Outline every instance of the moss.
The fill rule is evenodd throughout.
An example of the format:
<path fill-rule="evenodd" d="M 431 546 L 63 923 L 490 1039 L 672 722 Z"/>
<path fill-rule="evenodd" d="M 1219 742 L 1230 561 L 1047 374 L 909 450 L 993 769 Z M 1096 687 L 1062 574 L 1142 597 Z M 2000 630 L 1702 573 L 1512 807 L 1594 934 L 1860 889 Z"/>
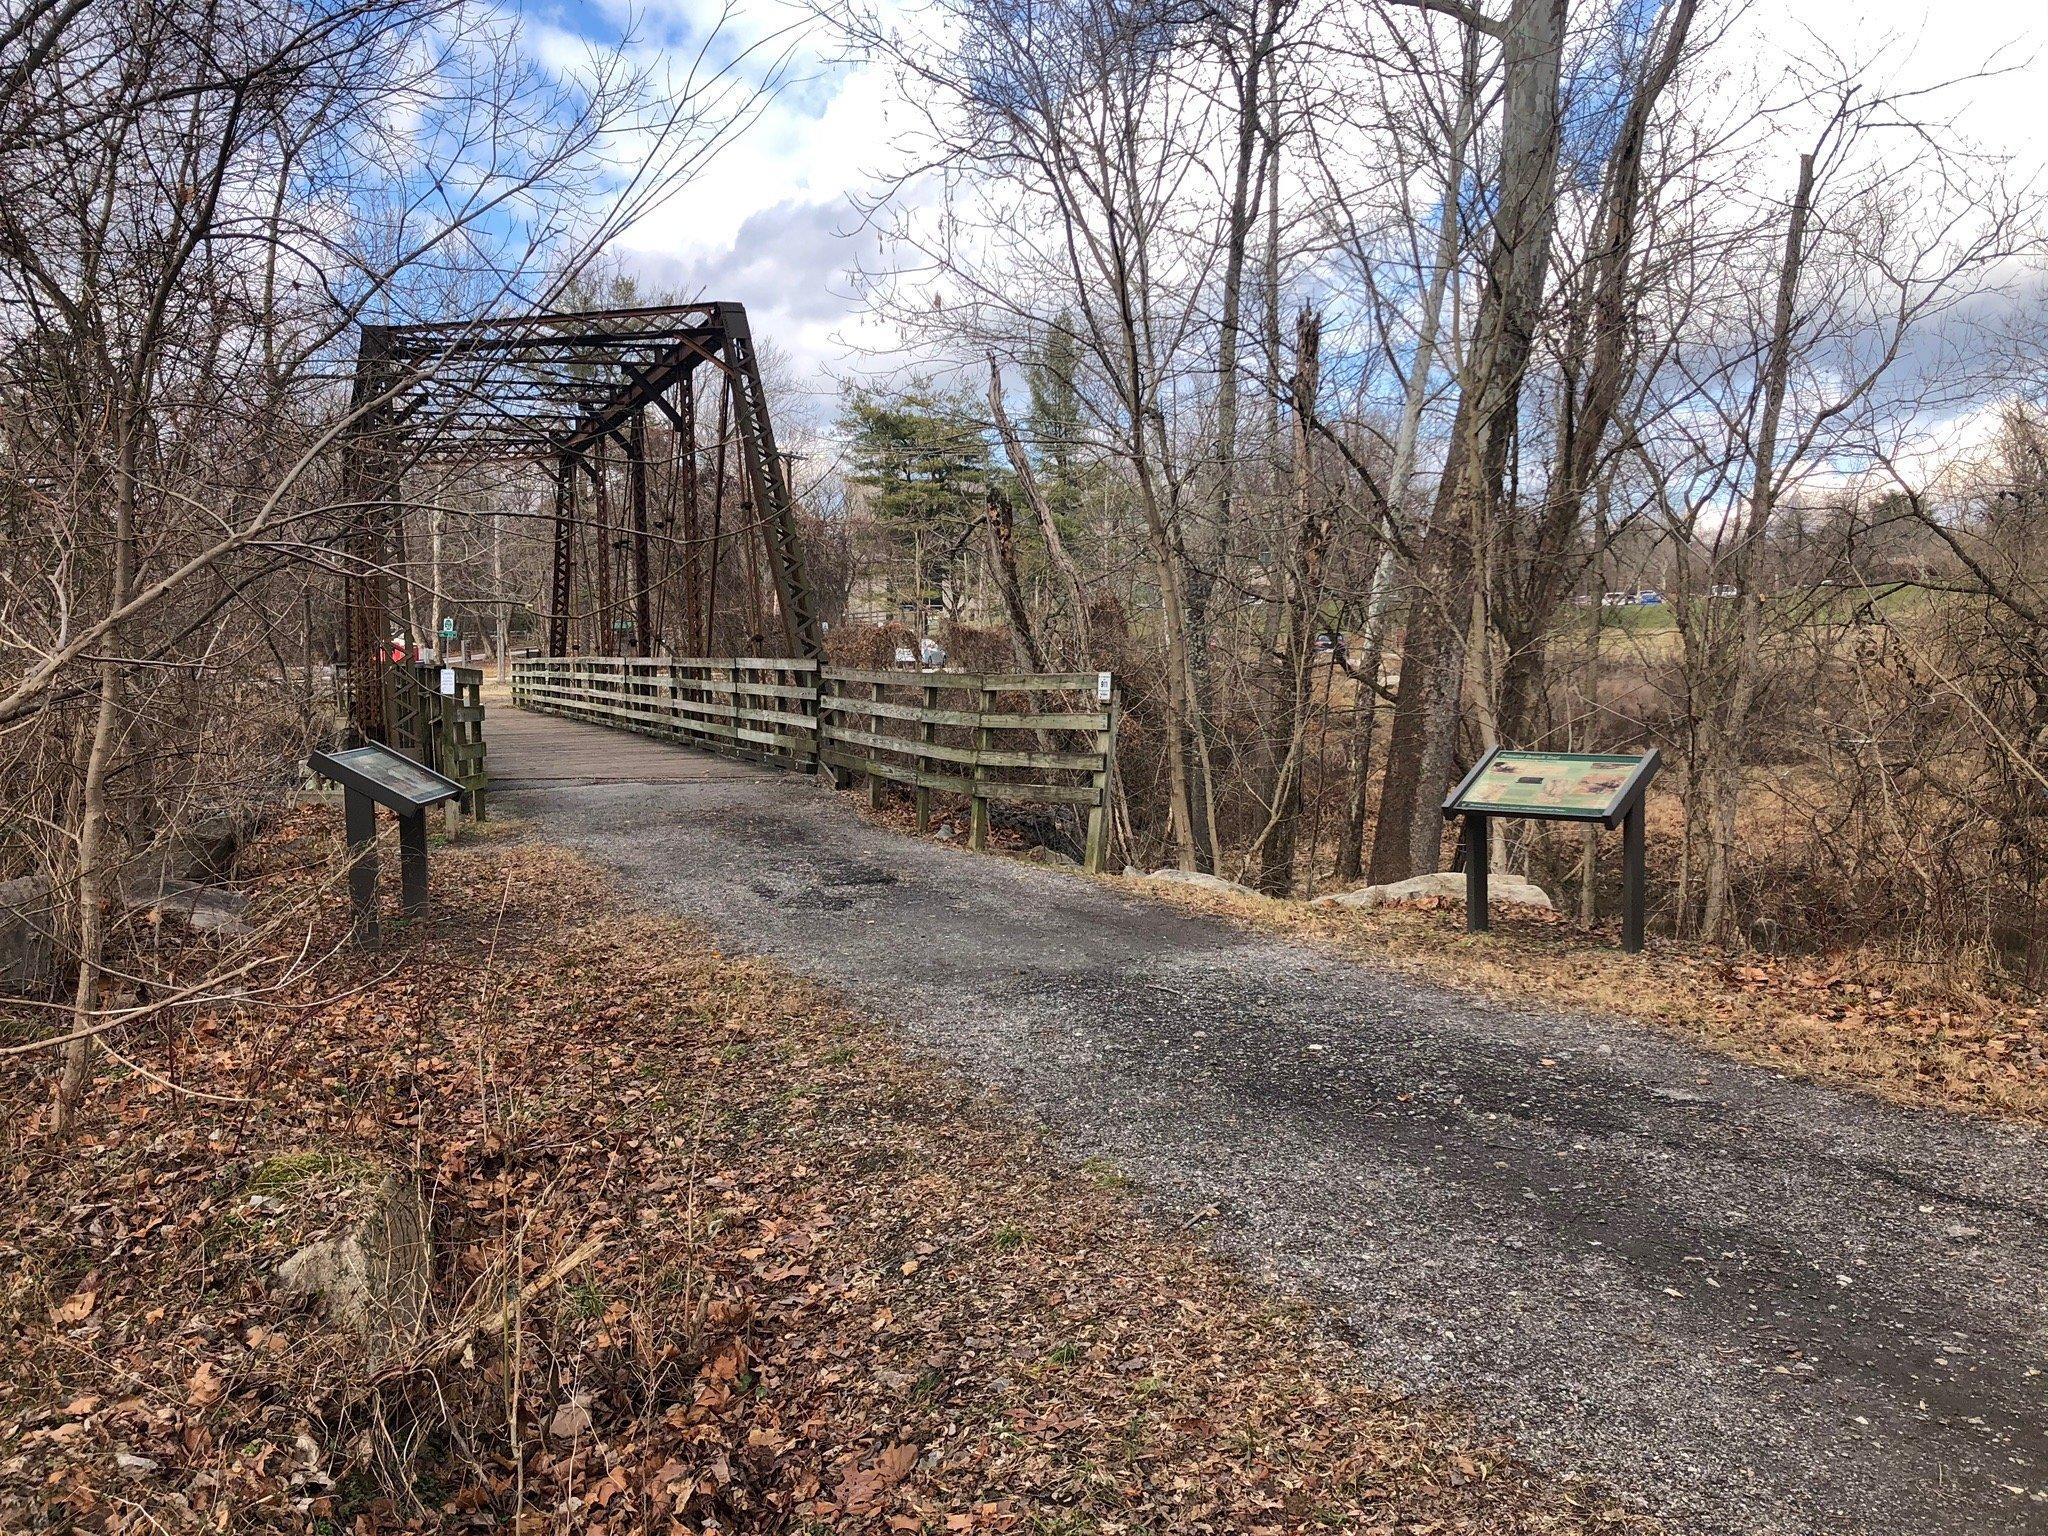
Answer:
<path fill-rule="evenodd" d="M 246 1194 L 275 1196 L 289 1192 L 312 1180 L 346 1175 L 353 1179 L 365 1178 L 373 1171 L 361 1159 L 344 1154 L 309 1151 L 276 1154 L 265 1160 L 252 1174 L 245 1188 Z"/>

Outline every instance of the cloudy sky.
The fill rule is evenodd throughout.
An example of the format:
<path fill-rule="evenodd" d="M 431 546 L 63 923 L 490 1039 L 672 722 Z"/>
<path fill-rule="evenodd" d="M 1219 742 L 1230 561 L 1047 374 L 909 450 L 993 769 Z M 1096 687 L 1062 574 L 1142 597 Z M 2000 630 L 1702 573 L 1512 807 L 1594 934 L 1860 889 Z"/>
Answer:
<path fill-rule="evenodd" d="M 734 0 L 723 34 L 767 48 L 793 48 L 788 84 L 746 133 L 727 148 L 687 191 L 634 223 L 620 244 L 627 263 L 656 283 L 684 294 L 735 299 L 747 304 L 756 330 L 792 356 L 823 399 L 833 378 L 866 368 L 889 341 L 859 314 L 848 272 L 882 255 L 860 212 L 895 166 L 889 82 L 878 69 L 833 62 L 822 29 L 804 27 L 799 10 L 778 0 Z M 1951 91 L 1940 104 L 1983 147 L 2012 155 L 2017 171 L 2037 175 L 2048 162 L 2048 136 L 2040 132 L 2048 90 L 2048 40 L 2037 25 L 2041 0 L 1756 0 L 1731 53 L 1746 57 L 1812 56 L 1824 46 L 1843 56 L 1876 61 L 1878 75 L 1896 84 L 1930 84 L 1972 74 L 1993 62 L 2002 73 Z M 543 28 L 608 41 L 630 27 L 643 45 L 685 62 L 721 19 L 717 0 L 578 0 L 531 7 L 528 20 Z"/>

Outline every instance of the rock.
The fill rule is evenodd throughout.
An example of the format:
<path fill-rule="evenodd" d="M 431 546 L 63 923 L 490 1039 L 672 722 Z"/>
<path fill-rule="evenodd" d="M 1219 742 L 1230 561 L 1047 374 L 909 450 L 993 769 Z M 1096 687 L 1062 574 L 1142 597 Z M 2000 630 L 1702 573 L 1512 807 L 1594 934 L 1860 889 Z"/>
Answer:
<path fill-rule="evenodd" d="M 0 882 L 0 991 L 27 991 L 48 982 L 55 970 L 55 927 L 51 882 L 45 877 L 32 875 Z"/>
<path fill-rule="evenodd" d="M 323 1168 L 353 1174 L 349 1202 L 356 1214 L 342 1233 L 304 1245 L 278 1266 L 275 1280 L 282 1293 L 319 1299 L 332 1320 L 363 1335 L 374 1364 L 387 1358 L 415 1338 L 425 1317 L 429 1270 L 426 1213 L 415 1182 L 410 1176 L 378 1172 L 361 1164 L 345 1170 L 331 1160 Z"/>
<path fill-rule="evenodd" d="M 1071 807 L 1038 808 L 1017 806 L 998 801 L 989 804 L 989 823 L 992 830 L 1014 834 L 1027 843 L 1063 853 L 1077 860 L 1083 851 L 1083 828 L 1079 817 Z"/>
<path fill-rule="evenodd" d="M 117 1467 L 125 1476 L 145 1476 L 153 1474 L 160 1469 L 160 1463 L 152 1458 L 124 1451 L 116 1451 L 113 1458 Z"/>
<path fill-rule="evenodd" d="M 247 933 L 250 928 L 244 919 L 250 901 L 241 893 L 204 886 L 183 879 L 149 879 L 124 886 L 121 896 L 127 910 L 152 912 L 158 919 L 180 918 L 196 932 L 216 932 L 231 936 Z"/>
<path fill-rule="evenodd" d="M 1344 907 L 1356 910 L 1370 910 L 1382 905 L 1433 898 L 1446 898 L 1462 902 L 1465 895 L 1465 874 L 1446 871 L 1422 875 L 1385 885 L 1370 885 L 1315 898 L 1311 905 Z M 1553 903 L 1540 887 L 1497 869 L 1489 873 L 1488 892 L 1490 905 L 1518 905 L 1550 911 Z"/>
<path fill-rule="evenodd" d="M 1145 880 L 1181 885 L 1218 894 L 1247 897 L 1259 897 L 1260 893 L 1250 888 L 1215 875 L 1172 868 L 1162 868 L 1138 877 Z"/>
<path fill-rule="evenodd" d="M 1038 845 L 1027 852 L 1025 858 L 1032 862 L 1052 867 L 1069 868 L 1079 867 L 1075 859 L 1056 849 Z"/>
<path fill-rule="evenodd" d="M 219 879 L 231 875 L 239 854 L 258 828 L 258 819 L 247 812 L 221 811 L 202 816 L 167 833 L 137 856 L 128 874 L 128 882 L 140 883 Z"/>

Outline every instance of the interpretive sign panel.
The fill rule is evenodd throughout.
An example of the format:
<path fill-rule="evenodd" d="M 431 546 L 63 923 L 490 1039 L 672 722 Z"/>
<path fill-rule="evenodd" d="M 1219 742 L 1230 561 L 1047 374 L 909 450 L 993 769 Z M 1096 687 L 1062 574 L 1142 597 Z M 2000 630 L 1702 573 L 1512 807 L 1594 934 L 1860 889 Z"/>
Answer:
<path fill-rule="evenodd" d="M 1655 756 L 1519 752 L 1497 749 L 1488 754 L 1445 803 L 1446 815 L 1468 812 L 1602 821 L 1612 825 L 1626 811 L 1627 803 L 1643 788 L 1644 769 L 1655 762 Z"/>
<path fill-rule="evenodd" d="M 1468 928 L 1475 932 L 1487 930 L 1487 878 L 1491 852 L 1489 824 L 1496 817 L 1568 820 L 1622 828 L 1624 849 L 1623 948 L 1631 954 L 1642 949 L 1646 904 L 1644 795 L 1660 761 L 1655 748 L 1641 755 L 1520 752 L 1496 747 L 1484 755 L 1442 804 L 1444 817 L 1463 816 Z"/>
<path fill-rule="evenodd" d="M 356 942 L 374 947 L 377 942 L 375 807 L 381 804 L 396 813 L 399 830 L 402 904 L 408 913 L 423 911 L 428 896 L 425 812 L 428 807 L 463 795 L 463 785 L 380 744 L 373 743 L 337 752 L 316 751 L 308 758 L 309 769 L 343 787 L 346 835 L 351 851 L 349 880 Z"/>
<path fill-rule="evenodd" d="M 382 745 L 374 743 L 333 753 L 315 751 L 309 760 L 309 766 L 320 775 L 371 798 L 378 803 L 401 813 L 420 810 L 463 793 L 461 784 Z"/>

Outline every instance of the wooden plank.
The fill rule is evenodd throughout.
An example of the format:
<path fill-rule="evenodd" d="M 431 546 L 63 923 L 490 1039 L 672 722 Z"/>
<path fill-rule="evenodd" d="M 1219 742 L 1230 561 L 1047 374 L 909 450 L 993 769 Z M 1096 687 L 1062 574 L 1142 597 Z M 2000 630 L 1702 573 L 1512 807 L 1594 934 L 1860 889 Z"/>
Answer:
<path fill-rule="evenodd" d="M 1096 793 L 1091 786 L 1050 785 L 1033 783 L 1011 784 L 998 781 L 977 782 L 963 777 L 925 772 L 901 765 L 873 760 L 853 753 L 832 751 L 828 748 L 823 754 L 825 761 L 855 773 L 873 773 L 901 782 L 972 797 L 978 793 L 986 798 L 1018 803 L 1057 803 L 1088 804 Z"/>
<path fill-rule="evenodd" d="M 990 692 L 1032 692 L 1084 690 L 1092 694 L 1097 687 L 1097 673 L 1045 674 L 1019 673 L 983 674 L 984 687 Z"/>
<path fill-rule="evenodd" d="M 939 725 L 954 725 L 972 728 L 979 723 L 980 717 L 977 712 L 956 710 L 927 710 L 922 705 L 900 704 L 830 695 L 821 697 L 821 709 L 917 722 L 927 721 Z"/>
<path fill-rule="evenodd" d="M 889 671 L 833 667 L 826 667 L 819 673 L 824 682 L 841 682 L 868 685 L 937 688 L 952 691 L 979 692 L 981 686 L 979 676 L 959 673 Z"/>
<path fill-rule="evenodd" d="M 898 752 L 933 760 L 971 766 L 978 762 L 987 767 L 1016 768 L 1093 773 L 1101 768 L 1101 760 L 1095 753 L 1055 753 L 1011 752 L 993 749 L 987 751 L 924 742 L 912 737 L 883 735 L 828 723 L 822 729 L 826 740 Z"/>
<path fill-rule="evenodd" d="M 821 710 L 976 729 L 1005 730 L 1064 730 L 1098 733 L 1108 723 L 1106 714 L 1099 712 L 1083 714 L 1044 714 L 950 710 L 928 710 L 922 706 L 828 695 L 820 697 Z"/>

